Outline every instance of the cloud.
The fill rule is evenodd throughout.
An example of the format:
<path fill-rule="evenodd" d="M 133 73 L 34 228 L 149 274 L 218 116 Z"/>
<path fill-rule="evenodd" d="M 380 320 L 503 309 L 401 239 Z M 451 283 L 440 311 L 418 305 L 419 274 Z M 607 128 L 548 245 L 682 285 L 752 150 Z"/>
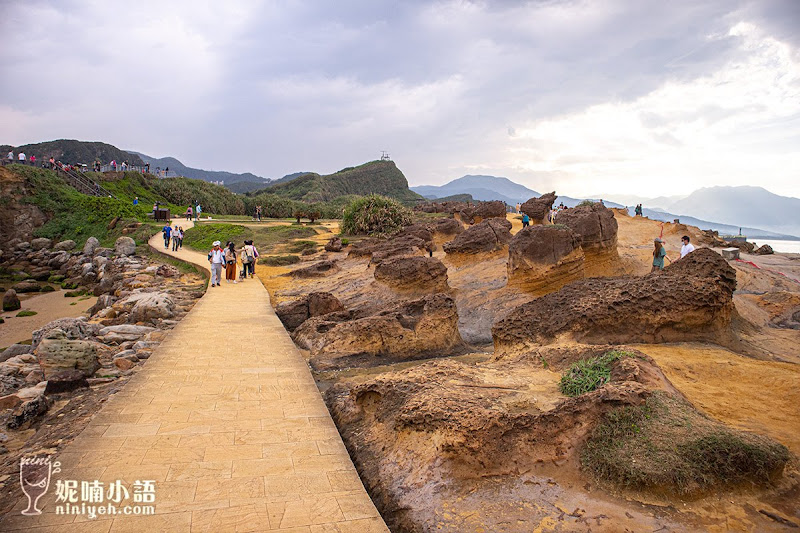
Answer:
<path fill-rule="evenodd" d="M 651 169 L 672 168 L 698 180 L 717 179 L 708 158 L 725 159 L 726 150 L 756 161 L 765 153 L 776 160 L 793 162 L 795 152 L 784 140 L 797 138 L 797 123 L 780 104 L 791 89 L 798 48 L 790 19 L 797 14 L 796 2 L 771 0 L 684 0 L 676 2 L 640 2 L 540 1 L 536 2 L 420 1 L 267 2 L 244 0 L 229 2 L 6 1 L 0 24 L 0 47 L 14 52 L 1 55 L 0 142 L 19 144 L 63 137 L 100 140 L 157 156 L 174 155 L 190 165 L 277 177 L 298 170 L 329 172 L 376 158 L 387 149 L 413 184 L 442 183 L 476 170 L 519 179 L 534 188 L 548 188 L 538 181 L 559 178 L 552 186 L 583 187 L 589 176 L 603 176 L 610 188 L 627 189 L 641 184 Z M 732 172 L 732 179 L 753 179 L 752 171 Z M 736 75 L 736 68 L 748 69 L 756 82 Z"/>

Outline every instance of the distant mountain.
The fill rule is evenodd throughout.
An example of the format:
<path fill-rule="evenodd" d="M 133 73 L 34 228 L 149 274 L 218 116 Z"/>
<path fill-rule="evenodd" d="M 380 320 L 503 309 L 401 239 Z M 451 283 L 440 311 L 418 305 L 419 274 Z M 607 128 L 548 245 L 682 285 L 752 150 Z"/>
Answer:
<path fill-rule="evenodd" d="M 392 161 L 373 161 L 356 167 L 348 167 L 330 175 L 321 175 L 314 173 L 305 173 L 288 181 L 271 185 L 262 191 L 294 200 L 312 203 L 330 201 L 343 196 L 354 195 L 380 194 L 405 202 L 412 202 L 422 200 L 420 196 L 409 189 L 407 179 Z"/>
<path fill-rule="evenodd" d="M 142 159 L 134 153 L 124 151 L 110 144 L 99 142 L 82 141 L 67 139 L 56 140 L 13 147 L 8 145 L 0 145 L 0 152 L 4 156 L 13 149 L 15 156 L 22 150 L 29 160 L 31 155 L 35 155 L 38 161 L 47 161 L 51 157 L 66 164 L 85 164 L 91 166 L 94 161 L 99 159 L 104 165 L 114 160 L 119 163 L 126 161 L 131 165 L 143 165 Z"/>
<path fill-rule="evenodd" d="M 671 222 L 678 218 L 681 223 L 697 227 L 704 230 L 713 230 L 717 231 L 722 235 L 737 235 L 741 228 L 742 234 L 746 236 L 750 239 L 766 238 L 771 239 L 797 239 L 793 235 L 752 227 L 730 225 L 699 219 L 685 215 L 678 215 L 658 210 L 643 208 L 643 214 L 650 219 Z M 629 210 L 631 215 L 635 214 L 632 206 Z"/>
<path fill-rule="evenodd" d="M 211 171 L 188 167 L 176 158 L 172 157 L 156 158 L 139 152 L 131 151 L 130 153 L 135 154 L 140 157 L 146 163 L 150 163 L 151 171 L 155 171 L 157 167 L 163 170 L 167 168 L 171 171 L 181 176 L 212 182 L 221 181 L 227 187 L 232 190 L 233 184 L 240 184 L 234 192 L 247 192 L 261 188 L 272 182 L 268 178 L 264 178 L 250 173 L 244 173 L 240 174 L 223 171 Z"/>
<path fill-rule="evenodd" d="M 503 177 L 499 177 L 483 175 L 466 175 L 441 186 L 433 186 L 425 185 L 411 187 L 411 190 L 427 198 L 439 198 L 461 194 L 470 194 L 476 200 L 485 201 L 500 200 L 510 205 L 524 202 L 533 197 L 537 197 L 541 194 Z"/>
<path fill-rule="evenodd" d="M 298 172 L 294 173 L 288 174 L 281 178 L 271 181 L 270 185 L 276 185 L 281 183 L 285 183 L 293 180 L 303 175 L 311 173 L 309 172 Z"/>
<path fill-rule="evenodd" d="M 634 206 L 640 203 L 646 205 L 650 208 L 655 208 L 665 210 L 669 210 L 673 204 L 687 197 L 687 195 L 661 196 L 655 198 L 651 198 L 633 195 L 619 194 L 598 194 L 594 197 L 610 200 L 624 206 Z"/>

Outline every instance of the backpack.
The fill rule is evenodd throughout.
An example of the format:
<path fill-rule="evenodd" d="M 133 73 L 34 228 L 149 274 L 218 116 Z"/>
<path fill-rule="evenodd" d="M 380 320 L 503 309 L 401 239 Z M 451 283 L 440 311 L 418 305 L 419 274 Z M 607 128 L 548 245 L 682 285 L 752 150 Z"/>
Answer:
<path fill-rule="evenodd" d="M 245 263 L 250 263 L 253 259 L 253 247 L 250 245 L 245 245 L 243 249 L 242 256 L 242 262 Z"/>

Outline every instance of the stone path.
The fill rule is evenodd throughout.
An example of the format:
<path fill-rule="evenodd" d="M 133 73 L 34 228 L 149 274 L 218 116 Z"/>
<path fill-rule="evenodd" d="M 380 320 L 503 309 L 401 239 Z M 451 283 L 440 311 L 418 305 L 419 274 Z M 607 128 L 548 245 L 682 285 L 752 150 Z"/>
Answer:
<path fill-rule="evenodd" d="M 52 476 L 50 488 L 39 504 L 43 514 L 32 517 L 19 514 L 27 502 L 21 494 L 21 503 L 0 522 L 0 530 L 121 532 L 164 531 L 219 532 L 224 531 L 359 532 L 383 532 L 388 531 L 363 487 L 306 364 L 273 311 L 267 292 L 257 278 L 245 282 L 210 288 L 188 315 L 173 329 L 144 366 L 119 392 L 111 397 L 86 428 L 58 457 L 63 472 Z M 117 480 L 132 493 L 126 503 L 131 505 L 136 481 L 155 480 L 155 513 L 151 516 L 100 516 L 90 521 L 85 515 L 69 516 L 54 514 L 57 480 L 102 481 L 106 490 Z M 204 267 L 208 264 L 204 255 L 184 249 L 173 254 Z M 164 248 L 159 234 L 151 240 L 151 246 Z M 78 505 L 85 501 L 78 490 Z"/>

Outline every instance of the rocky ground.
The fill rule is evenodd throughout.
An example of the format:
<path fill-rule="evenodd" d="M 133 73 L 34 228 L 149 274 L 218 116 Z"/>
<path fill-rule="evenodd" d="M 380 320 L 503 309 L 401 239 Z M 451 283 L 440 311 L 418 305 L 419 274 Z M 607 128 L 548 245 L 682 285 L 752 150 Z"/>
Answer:
<path fill-rule="evenodd" d="M 366 239 L 346 246 L 334 240 L 322 251 L 291 267 L 257 267 L 279 315 L 309 359 L 355 464 L 389 526 L 398 531 L 683 531 L 706 530 L 783 531 L 789 521 L 800 525 L 800 479 L 796 467 L 800 363 L 800 287 L 796 257 L 741 254 L 747 262 L 725 261 L 712 247 L 725 245 L 715 235 L 679 224 L 663 224 L 594 205 L 568 210 L 556 226 L 536 225 L 523 230 L 517 218 L 486 208 L 480 214 L 462 205 L 425 205 L 424 210 L 443 218 L 428 218 L 387 240 Z M 701 249 L 659 273 L 649 274 L 653 238 L 662 235 L 674 260 L 684 233 Z M 581 364 L 608 361 L 608 375 L 593 392 L 567 397 L 561 384 L 566 376 L 593 377 Z M 527 205 L 533 220 L 540 211 L 543 198 Z"/>
<path fill-rule="evenodd" d="M 191 308 L 204 291 L 205 279 L 194 270 L 183 270 L 155 256 L 138 254 L 135 242 L 130 237 L 120 237 L 113 249 L 100 247 L 96 239 L 90 238 L 81 250 L 71 241 L 53 243 L 46 239 L 12 242 L 2 253 L 0 267 L 10 287 L 4 293 L 4 309 L 12 310 L 20 306 L 17 290 L 36 295 L 45 286 L 61 285 L 55 296 L 70 291 L 91 296 L 92 306 L 82 315 L 73 307 L 59 319 L 47 323 L 27 334 L 28 342 L 11 344 L 0 355 L 0 478 L 4 482 L 15 476 L 21 455 L 44 449 L 56 451 L 77 435 L 109 395 L 113 394 L 144 364 L 166 334 Z"/>

